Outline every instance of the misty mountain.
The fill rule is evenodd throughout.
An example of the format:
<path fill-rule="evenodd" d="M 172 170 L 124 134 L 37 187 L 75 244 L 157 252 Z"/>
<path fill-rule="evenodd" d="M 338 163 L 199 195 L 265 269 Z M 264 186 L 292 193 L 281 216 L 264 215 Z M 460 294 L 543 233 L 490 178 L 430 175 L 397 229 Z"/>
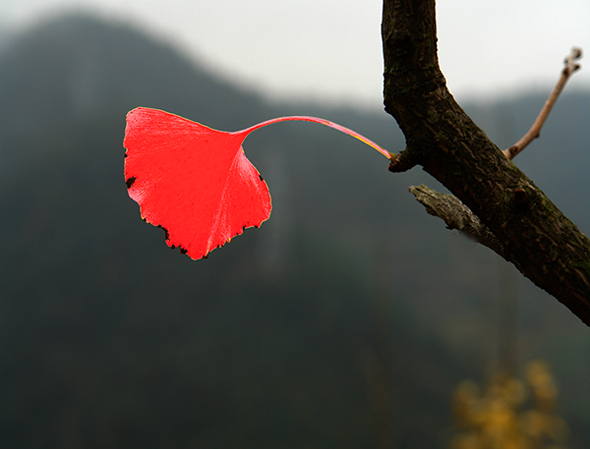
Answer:
<path fill-rule="evenodd" d="M 165 246 L 163 232 L 141 221 L 138 206 L 128 198 L 123 175 L 125 114 L 137 105 L 160 108 L 218 129 L 237 130 L 278 115 L 317 115 L 356 130 L 395 152 L 403 148 L 403 138 L 391 118 L 377 108 L 374 112 L 328 105 L 271 102 L 228 81 L 229 77 L 211 73 L 170 46 L 126 25 L 73 14 L 38 25 L 13 38 L 0 54 L 0 235 L 3 250 L 0 256 L 0 381 L 1 387 L 0 442 L 4 448 L 95 447 L 214 447 L 373 447 L 376 438 L 387 438 L 396 448 L 444 447 L 449 435 L 451 392 L 464 377 L 478 378 L 494 360 L 495 341 L 481 329 L 497 329 L 488 312 L 494 309 L 498 261 L 488 252 L 445 230 L 442 223 L 427 215 L 407 191 L 407 185 L 423 183 L 443 189 L 417 169 L 402 175 L 392 175 L 383 156 L 352 138 L 310 123 L 281 123 L 253 133 L 244 144 L 247 154 L 268 182 L 273 198 L 272 219 L 197 263 Z M 560 99 L 541 137 L 515 161 L 583 229 L 590 229 L 590 216 L 583 202 L 588 191 L 587 112 L 590 92 L 574 92 Z M 548 357 L 567 384 L 562 402 L 579 448 L 589 439 L 586 380 L 590 367 L 574 365 L 590 348 L 586 328 L 556 302 L 524 281 L 521 287 L 521 357 Z M 529 94 L 491 104 L 465 107 L 497 143 L 508 146 L 527 129 L 544 101 L 544 94 Z"/>

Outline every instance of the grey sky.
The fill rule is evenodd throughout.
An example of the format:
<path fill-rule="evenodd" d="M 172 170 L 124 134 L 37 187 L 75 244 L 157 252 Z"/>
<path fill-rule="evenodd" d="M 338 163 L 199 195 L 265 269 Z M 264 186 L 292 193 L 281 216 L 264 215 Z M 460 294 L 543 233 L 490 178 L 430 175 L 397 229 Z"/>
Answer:
<path fill-rule="evenodd" d="M 299 0 L 295 2 L 266 0 L 0 0 L 0 16 L 5 24 L 18 27 L 59 11 L 74 7 L 97 12 L 107 18 L 127 21 L 181 47 L 185 52 L 247 86 L 276 95 L 363 102 L 367 104 L 381 104 L 382 80 L 382 63 L 380 34 L 381 0 Z M 564 57 L 575 44 L 590 53 L 590 0 L 439 0 L 437 4 L 441 66 L 451 89 L 461 100 L 471 95 L 490 96 L 500 92 L 504 95 L 529 87 L 549 88 L 558 77 Z M 583 70 L 572 78 L 570 88 L 581 87 L 590 88 L 590 62 L 586 68 L 582 59 Z"/>

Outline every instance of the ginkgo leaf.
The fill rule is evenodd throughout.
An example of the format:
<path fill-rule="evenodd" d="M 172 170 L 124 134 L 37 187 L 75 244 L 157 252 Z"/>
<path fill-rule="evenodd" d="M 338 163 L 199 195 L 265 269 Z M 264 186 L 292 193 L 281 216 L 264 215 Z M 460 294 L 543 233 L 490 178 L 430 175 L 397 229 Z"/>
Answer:
<path fill-rule="evenodd" d="M 193 259 L 205 258 L 209 252 L 229 241 L 248 227 L 259 227 L 271 214 L 271 199 L 268 187 L 260 174 L 245 156 L 242 146 L 244 140 L 252 131 L 277 122 L 296 120 L 319 123 L 353 136 L 390 158 L 391 154 L 370 140 L 351 130 L 329 121 L 312 117 L 283 117 L 270 120 L 241 131 L 233 132 L 219 131 L 164 111 L 147 108 L 136 108 L 128 113 L 124 144 L 126 149 L 125 176 L 130 197 L 140 205 L 142 218 L 149 223 L 166 230 L 166 243 L 171 247 L 178 247 Z"/>

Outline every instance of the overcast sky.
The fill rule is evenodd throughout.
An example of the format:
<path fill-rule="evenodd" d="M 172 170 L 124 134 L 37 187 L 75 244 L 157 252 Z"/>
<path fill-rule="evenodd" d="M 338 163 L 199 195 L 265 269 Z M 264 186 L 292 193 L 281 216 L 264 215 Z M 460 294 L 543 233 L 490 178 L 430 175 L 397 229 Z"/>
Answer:
<path fill-rule="evenodd" d="M 176 45 L 192 57 L 246 85 L 275 95 L 382 104 L 382 62 L 380 32 L 381 8 L 380 0 L 135 0 L 0 0 L 0 23 L 14 27 L 22 27 L 63 10 L 80 9 L 98 13 L 106 18 L 126 21 Z M 438 0 L 437 5 L 440 61 L 451 91 L 460 99 L 475 96 L 505 95 L 527 88 L 550 88 L 559 75 L 564 57 L 575 44 L 590 53 L 590 0 Z M 570 80 L 569 88 L 590 88 L 590 57 L 588 64 Z"/>

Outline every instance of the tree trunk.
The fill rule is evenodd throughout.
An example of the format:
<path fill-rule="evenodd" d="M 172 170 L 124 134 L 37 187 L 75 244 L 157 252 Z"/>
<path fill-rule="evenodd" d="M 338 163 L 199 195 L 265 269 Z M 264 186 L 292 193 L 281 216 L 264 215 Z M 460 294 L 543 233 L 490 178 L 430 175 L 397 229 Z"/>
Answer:
<path fill-rule="evenodd" d="M 446 187 L 479 218 L 496 239 L 495 251 L 517 267 L 521 273 L 559 300 L 589 326 L 590 318 L 590 241 L 504 154 L 471 119 L 456 102 L 446 87 L 446 82 L 438 64 L 435 10 L 435 0 L 384 0 L 382 31 L 384 59 L 384 102 L 386 111 L 395 118 L 406 138 L 406 149 L 391 161 L 390 170 L 398 173 L 419 164 Z"/>

